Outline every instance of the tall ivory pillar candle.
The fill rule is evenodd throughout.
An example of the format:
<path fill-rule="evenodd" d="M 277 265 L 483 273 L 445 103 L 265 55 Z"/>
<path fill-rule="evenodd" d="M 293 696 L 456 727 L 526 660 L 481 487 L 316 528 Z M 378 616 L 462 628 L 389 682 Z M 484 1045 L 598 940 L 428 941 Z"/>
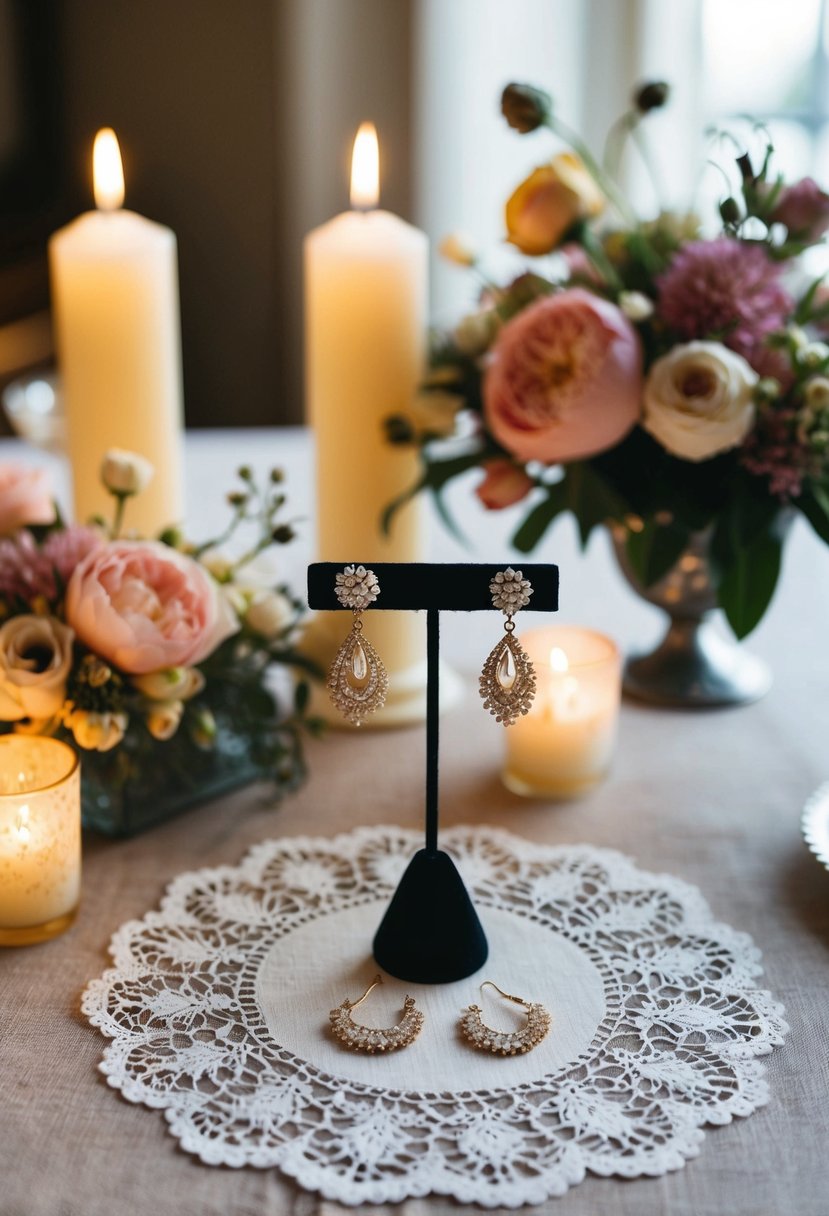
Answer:
<path fill-rule="evenodd" d="M 384 418 L 408 410 L 425 368 L 428 240 L 423 233 L 386 211 L 377 210 L 377 137 L 367 123 L 356 138 L 352 178 L 352 209 L 311 232 L 305 240 L 306 362 L 308 412 L 316 441 L 318 555 L 326 561 L 418 561 L 424 556 L 422 503 L 409 503 L 395 518 L 390 536 L 381 535 L 380 518 L 384 507 L 417 479 L 418 465 L 415 450 L 390 446 L 385 439 Z M 390 674 L 389 703 L 394 700 L 396 679 L 425 660 L 424 624 L 414 613 L 372 613 L 365 626 Z M 332 652 L 351 627 L 348 614 L 332 614 L 320 624 Z"/>
<path fill-rule="evenodd" d="M 49 253 L 56 338 L 68 427 L 68 451 L 72 471 L 75 518 L 82 522 L 92 515 L 111 512 L 111 502 L 98 477 L 104 452 L 113 447 L 137 452 L 154 464 L 154 476 L 146 491 L 129 502 L 126 526 L 150 535 L 183 517 L 182 429 L 183 425 L 176 237 L 171 230 L 121 207 L 124 193 L 119 150 L 113 132 L 99 132 L 94 149 L 96 211 L 82 215 L 51 237 Z"/>

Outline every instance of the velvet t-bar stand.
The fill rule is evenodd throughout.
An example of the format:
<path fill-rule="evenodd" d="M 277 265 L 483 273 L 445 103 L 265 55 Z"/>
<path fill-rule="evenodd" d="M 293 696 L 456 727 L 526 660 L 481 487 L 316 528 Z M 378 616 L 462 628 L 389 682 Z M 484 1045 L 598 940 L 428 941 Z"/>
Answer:
<path fill-rule="evenodd" d="M 478 916 L 452 859 L 438 848 L 439 686 L 439 612 L 444 611 L 494 611 L 488 584 L 503 567 L 487 564 L 363 563 L 375 571 L 381 594 L 365 611 L 427 611 L 427 641 L 426 794 L 425 847 L 416 853 L 403 876 L 375 936 L 373 946 L 375 961 L 391 975 L 417 983 L 443 983 L 459 980 L 477 971 L 487 959 L 488 947 Z M 313 563 L 308 570 L 308 602 L 311 609 L 323 611 L 347 611 L 335 596 L 336 574 L 342 572 L 346 563 Z M 528 610 L 549 612 L 558 609 L 558 569 L 555 565 L 522 564 L 523 574 L 534 588 Z M 482 661 L 497 639 L 494 633 L 487 648 L 484 642 Z M 370 621 L 365 630 L 370 641 Z"/>

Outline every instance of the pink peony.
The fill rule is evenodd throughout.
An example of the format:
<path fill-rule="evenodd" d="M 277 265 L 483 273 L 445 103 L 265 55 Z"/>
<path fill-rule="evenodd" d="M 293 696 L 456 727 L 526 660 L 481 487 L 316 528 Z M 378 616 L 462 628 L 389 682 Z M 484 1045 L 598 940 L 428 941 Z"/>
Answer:
<path fill-rule="evenodd" d="M 502 326 L 484 382 L 484 407 L 488 426 L 499 443 L 520 460 L 554 463 L 576 460 L 604 451 L 622 439 L 637 421 L 641 409 L 642 359 L 640 341 L 632 325 L 614 305 L 578 287 L 539 300 Z"/>
<path fill-rule="evenodd" d="M 783 328 L 793 307 L 793 299 L 780 283 L 781 268 L 770 260 L 763 248 L 728 237 L 691 242 L 677 253 L 668 269 L 659 279 L 658 317 L 683 339 L 715 339 L 744 357 L 759 374 L 774 374 L 765 341 L 772 332 Z"/>
<path fill-rule="evenodd" d="M 43 469 L 37 469 L 4 462 L 0 467 L 0 534 L 7 535 L 27 525 L 54 523 L 55 513 L 47 471 Z"/>
<path fill-rule="evenodd" d="M 485 478 L 476 488 L 475 493 L 485 508 L 492 510 L 499 510 L 515 504 L 524 499 L 533 488 L 535 483 L 520 466 L 507 459 L 497 458 L 486 461 L 483 466 Z"/>
<path fill-rule="evenodd" d="M 805 241 L 816 242 L 829 226 L 829 197 L 812 178 L 806 177 L 789 187 L 783 189 L 772 211 L 771 220 L 785 225 L 791 235 Z"/>
<path fill-rule="evenodd" d="M 67 588 L 66 617 L 80 640 L 126 673 L 141 674 L 200 663 L 240 626 L 213 578 L 191 558 L 157 542 L 114 541 L 95 549 L 76 569 Z"/>

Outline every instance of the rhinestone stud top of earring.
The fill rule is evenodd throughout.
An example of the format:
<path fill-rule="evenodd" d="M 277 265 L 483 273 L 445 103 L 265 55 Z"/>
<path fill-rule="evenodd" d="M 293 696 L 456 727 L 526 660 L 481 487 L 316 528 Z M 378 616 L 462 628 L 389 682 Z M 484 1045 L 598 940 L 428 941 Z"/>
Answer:
<path fill-rule="evenodd" d="M 518 717 L 528 712 L 536 694 L 536 675 L 531 660 L 514 634 L 514 615 L 528 604 L 533 591 L 530 581 L 524 578 L 522 572 L 509 567 L 504 571 L 498 572 L 489 585 L 493 607 L 505 614 L 504 634 L 485 661 L 479 683 L 479 690 L 486 709 L 506 726 L 512 725 Z"/>
<path fill-rule="evenodd" d="M 526 1008 L 526 1024 L 520 1030 L 509 1032 L 495 1030 L 484 1023 L 479 1005 L 471 1005 L 462 1011 L 460 1022 L 461 1032 L 474 1048 L 503 1056 L 528 1053 L 542 1041 L 549 1031 L 552 1021 L 550 1014 L 543 1005 L 537 1002 L 529 1002 L 520 997 L 506 993 L 491 981 L 486 980 L 480 986 L 481 990 L 490 985 L 505 999 Z"/>
<path fill-rule="evenodd" d="M 330 1010 L 329 1019 L 333 1035 L 349 1049 L 369 1053 L 388 1052 L 404 1048 L 414 1041 L 420 1032 L 424 1022 L 424 1015 L 416 1006 L 415 999 L 407 995 L 405 999 L 403 1016 L 397 1024 L 389 1028 L 371 1028 L 353 1021 L 352 1011 L 366 999 L 376 986 L 382 983 L 382 976 L 378 974 L 362 996 L 353 1002 L 347 998 L 337 1008 Z"/>

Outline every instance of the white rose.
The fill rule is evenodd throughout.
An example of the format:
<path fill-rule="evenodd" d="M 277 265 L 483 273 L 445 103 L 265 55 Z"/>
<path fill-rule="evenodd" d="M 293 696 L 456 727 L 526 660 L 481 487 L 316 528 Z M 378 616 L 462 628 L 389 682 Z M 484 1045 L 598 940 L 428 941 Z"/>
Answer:
<path fill-rule="evenodd" d="M 105 752 L 110 750 L 122 741 L 128 724 L 128 714 L 108 712 L 100 713 L 76 710 L 68 714 L 65 725 L 71 730 L 78 745 L 86 750 Z"/>
<path fill-rule="evenodd" d="M 499 318 L 494 310 L 488 309 L 472 313 L 462 318 L 455 327 L 452 335 L 455 345 L 461 353 L 471 357 L 484 353 L 490 345 L 499 327 Z"/>
<path fill-rule="evenodd" d="M 72 662 L 74 632 L 54 617 L 23 614 L 7 620 L 0 629 L 0 721 L 14 721 L 27 717 L 34 719 L 47 719 L 58 713 L 64 705 L 66 682 Z"/>
<path fill-rule="evenodd" d="M 686 460 L 701 461 L 739 445 L 752 427 L 755 415 L 753 392 L 759 378 L 743 357 L 715 342 L 695 341 L 674 348 L 653 364 L 645 384 L 643 427 L 672 454 Z"/>
<path fill-rule="evenodd" d="M 138 454 L 113 447 L 107 451 L 102 463 L 100 473 L 101 479 L 106 489 L 115 495 L 130 496 L 141 493 L 149 484 L 154 474 L 154 467 L 150 461 Z"/>
<path fill-rule="evenodd" d="M 148 699 L 158 701 L 180 700 L 185 701 L 192 698 L 202 691 L 205 685 L 205 676 L 197 668 L 176 667 L 133 677 L 131 682 Z"/>
<path fill-rule="evenodd" d="M 458 265 L 470 267 L 476 263 L 478 255 L 472 240 L 465 233 L 455 232 L 445 236 L 439 244 L 438 251 L 442 257 Z"/>
<path fill-rule="evenodd" d="M 258 594 L 249 605 L 245 617 L 245 622 L 252 630 L 268 640 L 272 640 L 281 634 L 293 623 L 296 614 L 292 604 L 284 594 L 275 591 Z"/>
<path fill-rule="evenodd" d="M 654 306 L 650 298 L 643 293 L 635 291 L 624 291 L 619 295 L 618 304 L 623 314 L 631 321 L 636 322 L 648 319 L 653 314 Z"/>
<path fill-rule="evenodd" d="M 413 401 L 410 413 L 414 425 L 418 432 L 446 438 L 455 432 L 457 414 L 465 404 L 465 399 L 458 394 L 438 390 L 419 393 Z"/>
<path fill-rule="evenodd" d="M 184 706 L 181 700 L 170 701 L 157 703 L 147 715 L 146 724 L 151 736 L 160 741 L 169 740 L 177 731 L 183 714 Z"/>

